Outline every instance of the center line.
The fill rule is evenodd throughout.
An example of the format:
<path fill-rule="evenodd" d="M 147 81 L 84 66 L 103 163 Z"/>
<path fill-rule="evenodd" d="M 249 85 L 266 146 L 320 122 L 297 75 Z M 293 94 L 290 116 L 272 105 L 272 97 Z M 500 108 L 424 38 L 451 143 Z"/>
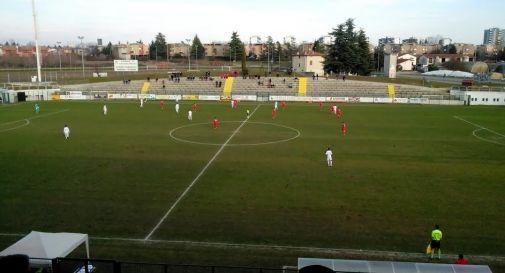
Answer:
<path fill-rule="evenodd" d="M 223 150 L 226 146 L 231 140 L 245 124 L 249 120 L 246 118 L 237 128 L 226 141 L 222 144 L 220 148 L 194 179 L 181 195 L 177 199 L 160 220 L 157 224 L 143 240 L 149 240 L 150 238 L 167 218 L 177 205 L 184 197 L 212 163 Z M 259 104 L 252 112 L 249 118 L 253 116 L 253 115 L 260 106 Z"/>

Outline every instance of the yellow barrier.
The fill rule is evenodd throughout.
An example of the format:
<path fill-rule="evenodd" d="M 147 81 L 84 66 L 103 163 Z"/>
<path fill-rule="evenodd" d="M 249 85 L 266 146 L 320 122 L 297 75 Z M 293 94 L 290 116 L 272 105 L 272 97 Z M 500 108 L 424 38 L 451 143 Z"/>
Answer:
<path fill-rule="evenodd" d="M 388 93 L 390 98 L 395 98 L 395 88 L 393 84 L 388 84 Z"/>
<path fill-rule="evenodd" d="M 298 88 L 298 95 L 301 96 L 306 96 L 307 94 L 307 78 L 303 77 L 300 77 L 298 80 L 299 85 Z"/>
<path fill-rule="evenodd" d="M 229 96 L 231 95 L 234 79 L 234 77 L 228 77 L 225 81 L 225 83 L 223 91 L 223 96 Z"/>
<path fill-rule="evenodd" d="M 144 82 L 143 87 L 142 85 L 141 93 L 143 94 L 148 92 L 149 91 L 150 83 L 148 82 Z"/>

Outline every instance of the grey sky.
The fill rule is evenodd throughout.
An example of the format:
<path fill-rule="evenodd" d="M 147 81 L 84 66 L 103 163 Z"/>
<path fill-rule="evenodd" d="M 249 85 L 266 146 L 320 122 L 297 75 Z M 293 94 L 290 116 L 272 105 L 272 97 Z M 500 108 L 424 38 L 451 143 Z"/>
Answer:
<path fill-rule="evenodd" d="M 186 0 L 182 1 L 162 0 L 36 0 L 40 37 L 43 44 L 55 44 L 57 40 L 65 44 L 74 44 L 78 42 L 77 35 L 85 36 L 85 42 L 95 42 L 97 38 L 102 38 L 106 42 L 133 42 L 141 39 L 145 42 L 151 41 L 157 32 L 163 32 L 169 42 L 178 42 L 197 34 L 203 42 L 220 41 L 228 41 L 232 31 L 237 31 L 243 41 L 249 41 L 249 37 L 255 35 L 263 37 L 270 35 L 276 40 L 281 40 L 286 36 L 295 36 L 298 41 L 311 41 L 326 34 L 349 17 L 354 18 L 357 26 L 365 30 L 372 43 L 376 44 L 378 38 L 388 36 L 407 38 L 411 36 L 422 38 L 439 34 L 445 37 L 453 38 L 453 42 L 482 43 L 484 29 L 495 26 L 505 28 L 505 0 L 426 0 L 422 1 L 406 0 L 320 0 L 316 1 L 284 0 L 233 1 L 213 0 Z M 19 42 L 27 42 L 33 40 L 33 22 L 30 0 L 2 0 L 2 8 L 0 12 L 0 43 L 12 39 Z"/>

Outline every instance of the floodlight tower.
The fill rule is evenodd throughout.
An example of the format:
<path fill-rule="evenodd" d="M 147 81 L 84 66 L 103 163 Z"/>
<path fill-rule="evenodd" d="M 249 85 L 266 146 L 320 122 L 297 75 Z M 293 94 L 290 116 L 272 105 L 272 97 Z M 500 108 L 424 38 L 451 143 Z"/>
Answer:
<path fill-rule="evenodd" d="M 190 54 L 191 56 L 191 39 L 184 39 L 187 41 L 188 45 L 188 71 L 192 70 L 191 69 Z"/>
<path fill-rule="evenodd" d="M 84 49 L 83 42 L 84 36 L 78 36 L 78 39 L 80 39 L 81 47 L 82 64 L 82 70 L 83 78 L 85 77 L 84 66 Z"/>
<path fill-rule="evenodd" d="M 38 35 L 37 24 L 35 6 L 35 0 L 32 0 L 32 8 L 34 23 L 34 29 L 35 41 L 36 53 L 37 71 L 37 75 L 38 75 L 37 79 L 40 84 L 41 81 L 41 71 L 40 56 L 40 52 L 38 44 Z"/>

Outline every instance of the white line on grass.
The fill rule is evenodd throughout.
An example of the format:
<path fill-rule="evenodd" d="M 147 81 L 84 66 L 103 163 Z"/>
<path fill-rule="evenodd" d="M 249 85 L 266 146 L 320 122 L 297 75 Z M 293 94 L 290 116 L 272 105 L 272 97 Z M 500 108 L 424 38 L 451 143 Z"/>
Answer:
<path fill-rule="evenodd" d="M 235 243 L 220 242 L 200 241 L 178 240 L 146 239 L 117 237 L 110 237 L 90 236 L 90 240 L 115 241 L 120 242 L 145 243 L 176 244 L 181 244 L 204 247 L 235 248 L 264 250 L 263 249 L 269 250 L 273 249 L 283 251 L 298 251 L 311 252 L 328 253 L 333 254 L 337 253 L 353 255 L 369 255 L 379 257 L 394 257 L 398 256 L 406 258 L 424 258 L 426 257 L 424 253 L 418 253 L 394 251 L 375 250 L 367 249 L 357 249 L 335 248 L 304 246 L 282 245 L 267 244 Z M 475 255 L 471 255 L 472 260 L 489 261 L 505 261 L 505 256 Z M 13 237 L 22 237 L 27 234 L 13 233 L 0 233 L 0 236 Z M 455 258 L 455 254 L 449 255 Z"/>
<path fill-rule="evenodd" d="M 227 140 L 223 143 L 219 149 L 204 167 L 184 191 L 177 199 L 155 226 L 143 240 L 149 240 L 151 236 L 152 236 L 174 209 L 177 205 L 184 197 L 212 163 L 223 150 L 231 140 L 246 123 L 250 119 L 246 118 L 235 130 Z M 258 105 L 252 112 L 250 116 L 251 117 L 261 105 Z"/>
<path fill-rule="evenodd" d="M 454 118 L 455 118 L 462 121 L 472 125 L 479 128 L 479 129 L 474 130 L 472 133 L 473 136 L 480 140 L 495 144 L 505 146 L 505 144 L 503 143 L 487 139 L 484 138 L 477 135 L 476 133 L 479 131 L 486 130 L 492 133 L 502 137 L 505 138 L 505 135 L 499 133 L 493 130 L 487 128 L 475 123 L 469 121 L 462 118 L 458 116 L 454 116 Z"/>
<path fill-rule="evenodd" d="M 3 126 L 11 124 L 13 124 L 23 121 L 25 122 L 22 124 L 11 128 L 0 130 L 0 132 L 4 132 L 14 130 L 22 127 L 27 126 L 30 124 L 30 120 L 52 115 L 68 111 L 68 109 L 65 109 L 57 112 L 49 113 L 33 116 L 29 118 L 12 121 L 3 123 L 0 124 L 0 127 Z"/>

